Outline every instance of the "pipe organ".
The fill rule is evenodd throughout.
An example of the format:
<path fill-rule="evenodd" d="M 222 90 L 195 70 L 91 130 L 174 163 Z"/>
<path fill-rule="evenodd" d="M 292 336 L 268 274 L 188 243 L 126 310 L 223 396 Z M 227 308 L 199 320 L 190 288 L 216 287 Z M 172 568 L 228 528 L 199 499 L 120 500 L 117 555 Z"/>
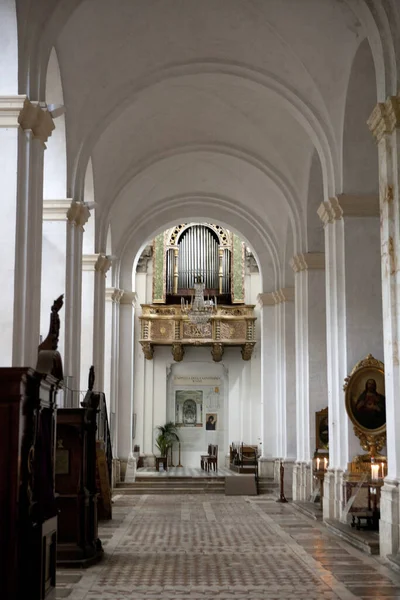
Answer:
<path fill-rule="evenodd" d="M 185 295 L 190 294 L 193 289 L 195 280 L 200 279 L 204 282 L 206 292 L 211 295 L 230 294 L 231 268 L 231 250 L 221 244 L 217 233 L 207 225 L 197 224 L 188 227 L 182 232 L 175 246 L 166 248 L 166 294 L 176 294 Z"/>
<path fill-rule="evenodd" d="M 214 361 L 219 362 L 222 358 L 225 346 L 241 346 L 243 360 L 250 360 L 255 343 L 255 325 L 254 306 L 245 304 L 244 286 L 245 244 L 238 236 L 216 224 L 204 223 L 186 223 L 178 225 L 171 229 L 158 235 L 153 242 L 153 305 L 142 305 L 140 342 L 146 359 L 153 358 L 154 347 L 158 345 L 170 345 L 174 360 L 179 361 L 183 359 L 185 346 L 196 345 L 211 345 L 211 353 Z M 196 323 L 190 311 L 184 312 L 182 297 L 193 297 L 194 284 L 199 282 L 204 285 L 203 299 L 208 296 L 219 300 L 206 323 Z"/>

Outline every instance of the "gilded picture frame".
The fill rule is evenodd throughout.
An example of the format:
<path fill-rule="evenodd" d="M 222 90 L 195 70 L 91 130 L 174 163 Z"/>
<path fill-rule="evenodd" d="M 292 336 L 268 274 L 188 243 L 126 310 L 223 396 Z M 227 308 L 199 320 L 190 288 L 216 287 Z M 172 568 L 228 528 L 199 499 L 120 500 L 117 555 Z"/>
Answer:
<path fill-rule="evenodd" d="M 383 448 L 386 442 L 386 418 L 384 364 L 369 354 L 366 358 L 357 363 L 350 374 L 346 379 L 344 386 L 346 411 L 354 427 L 354 432 L 360 439 L 361 446 L 372 455 Z"/>

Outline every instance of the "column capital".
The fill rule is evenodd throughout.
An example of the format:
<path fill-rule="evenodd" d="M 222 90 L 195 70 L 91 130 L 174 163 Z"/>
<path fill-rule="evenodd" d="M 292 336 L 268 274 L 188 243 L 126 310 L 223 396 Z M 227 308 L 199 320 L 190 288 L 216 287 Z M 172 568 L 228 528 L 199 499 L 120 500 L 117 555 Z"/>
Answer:
<path fill-rule="evenodd" d="M 124 292 L 121 289 L 113 287 L 108 287 L 110 288 L 106 288 L 106 301 L 113 302 L 117 304 L 119 304 Z"/>
<path fill-rule="evenodd" d="M 301 253 L 294 256 L 290 261 L 290 265 L 295 273 L 302 271 L 309 270 L 321 270 L 325 269 L 325 253 Z"/>
<path fill-rule="evenodd" d="M 18 119 L 23 108 L 26 97 L 25 95 L 12 95 L 8 96 L 0 96 L 0 128 L 19 128 L 19 123 Z"/>
<path fill-rule="evenodd" d="M 94 267 L 95 270 L 102 273 L 105 277 L 112 263 L 112 259 L 108 256 L 101 253 L 97 255 L 97 259 L 95 264 Z"/>
<path fill-rule="evenodd" d="M 82 270 L 85 271 L 94 271 L 99 257 L 99 254 L 83 254 L 82 257 Z"/>
<path fill-rule="evenodd" d="M 79 227 L 84 231 L 83 227 L 89 219 L 90 215 L 90 211 L 85 203 L 80 202 L 72 201 L 69 208 L 67 212 L 67 218 L 69 222 L 77 227 Z"/>
<path fill-rule="evenodd" d="M 43 200 L 43 221 L 66 221 L 68 211 L 71 205 L 72 199 Z"/>
<path fill-rule="evenodd" d="M 22 110 L 21 110 L 18 118 L 18 122 L 23 130 L 31 130 L 34 136 L 39 139 L 45 144 L 55 128 L 55 127 L 52 117 L 45 104 L 42 105 L 38 102 L 32 102 L 26 98 L 25 98 Z"/>
<path fill-rule="evenodd" d="M 400 95 L 397 96 L 391 96 L 387 98 L 386 102 L 382 103 L 377 103 L 370 116 L 367 123 L 377 143 L 387 134 L 391 134 L 395 129 L 400 127 Z"/>
<path fill-rule="evenodd" d="M 127 291 L 121 290 L 122 294 L 121 298 L 120 299 L 120 304 L 123 305 L 132 305 L 136 308 L 137 307 L 138 297 L 137 293 L 132 291 Z"/>
<path fill-rule="evenodd" d="M 335 220 L 341 219 L 343 215 L 343 211 L 340 205 L 337 197 L 332 197 L 328 201 L 322 202 L 317 211 L 317 213 L 325 227 L 328 224 L 334 223 Z"/>
<path fill-rule="evenodd" d="M 294 301 L 294 287 L 288 287 L 284 288 L 281 288 L 273 292 L 265 293 L 258 294 L 257 300 L 261 307 L 270 306 L 286 302 L 290 302 Z"/>

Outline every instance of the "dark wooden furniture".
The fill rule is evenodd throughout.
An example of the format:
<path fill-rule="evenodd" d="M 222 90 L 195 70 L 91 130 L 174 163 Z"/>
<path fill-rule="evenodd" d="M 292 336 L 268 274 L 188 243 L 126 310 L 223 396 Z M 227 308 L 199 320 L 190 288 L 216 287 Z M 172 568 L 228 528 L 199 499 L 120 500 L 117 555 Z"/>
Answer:
<path fill-rule="evenodd" d="M 202 470 L 207 470 L 207 464 L 208 458 L 211 454 L 212 445 L 210 444 L 208 445 L 207 454 L 205 455 L 201 455 L 200 460 L 200 465 Z"/>
<path fill-rule="evenodd" d="M 1 597 L 19 600 L 27 598 L 38 600 L 55 598 L 55 562 L 57 531 L 57 512 L 54 494 L 55 399 L 57 383 L 51 376 L 44 376 L 31 369 L 17 368 L 0 368 L 0 586 Z"/>
<path fill-rule="evenodd" d="M 167 457 L 156 456 L 156 471 L 158 472 L 160 469 L 160 465 L 163 464 L 164 471 L 168 471 L 168 461 Z"/>
<path fill-rule="evenodd" d="M 55 598 L 56 572 L 57 513 L 54 489 L 54 462 L 56 415 L 56 395 L 60 382 L 63 378 L 61 357 L 57 351 L 59 324 L 58 312 L 63 304 L 61 296 L 54 303 L 51 310 L 50 329 L 46 340 L 40 345 L 36 370 L 28 368 L 0 368 L 0 598 L 7 600 L 49 600 Z"/>
<path fill-rule="evenodd" d="M 56 467 L 56 481 L 57 503 L 59 510 L 58 545 L 57 550 L 57 564 L 65 566 L 88 566 L 100 559 L 103 553 L 102 544 L 98 537 L 97 507 L 98 493 L 96 485 L 96 418 L 100 398 L 100 394 L 89 391 L 86 395 L 83 408 L 74 408 L 60 409 L 58 413 L 57 432 Z"/>
<path fill-rule="evenodd" d="M 230 469 L 239 473 L 256 473 L 258 465 L 258 445 L 250 445 L 242 443 L 238 444 L 232 443 L 230 447 Z"/>

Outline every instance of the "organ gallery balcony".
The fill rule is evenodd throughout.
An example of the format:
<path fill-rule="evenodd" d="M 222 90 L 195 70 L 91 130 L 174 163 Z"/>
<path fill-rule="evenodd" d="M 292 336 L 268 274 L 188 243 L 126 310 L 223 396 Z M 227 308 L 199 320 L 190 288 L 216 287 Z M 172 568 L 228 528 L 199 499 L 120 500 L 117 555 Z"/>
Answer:
<path fill-rule="evenodd" d="M 183 361 L 185 346 L 210 346 L 213 360 L 217 362 L 222 360 L 225 347 L 237 346 L 241 348 L 241 355 L 243 360 L 250 360 L 256 343 L 255 336 L 255 326 L 254 305 L 231 306 L 219 305 L 215 313 L 206 324 L 195 324 L 184 314 L 180 305 L 167 305 L 141 304 L 142 314 L 139 318 L 141 322 L 141 336 L 139 340 L 146 358 L 152 360 L 155 346 L 170 346 L 175 361 Z"/>

